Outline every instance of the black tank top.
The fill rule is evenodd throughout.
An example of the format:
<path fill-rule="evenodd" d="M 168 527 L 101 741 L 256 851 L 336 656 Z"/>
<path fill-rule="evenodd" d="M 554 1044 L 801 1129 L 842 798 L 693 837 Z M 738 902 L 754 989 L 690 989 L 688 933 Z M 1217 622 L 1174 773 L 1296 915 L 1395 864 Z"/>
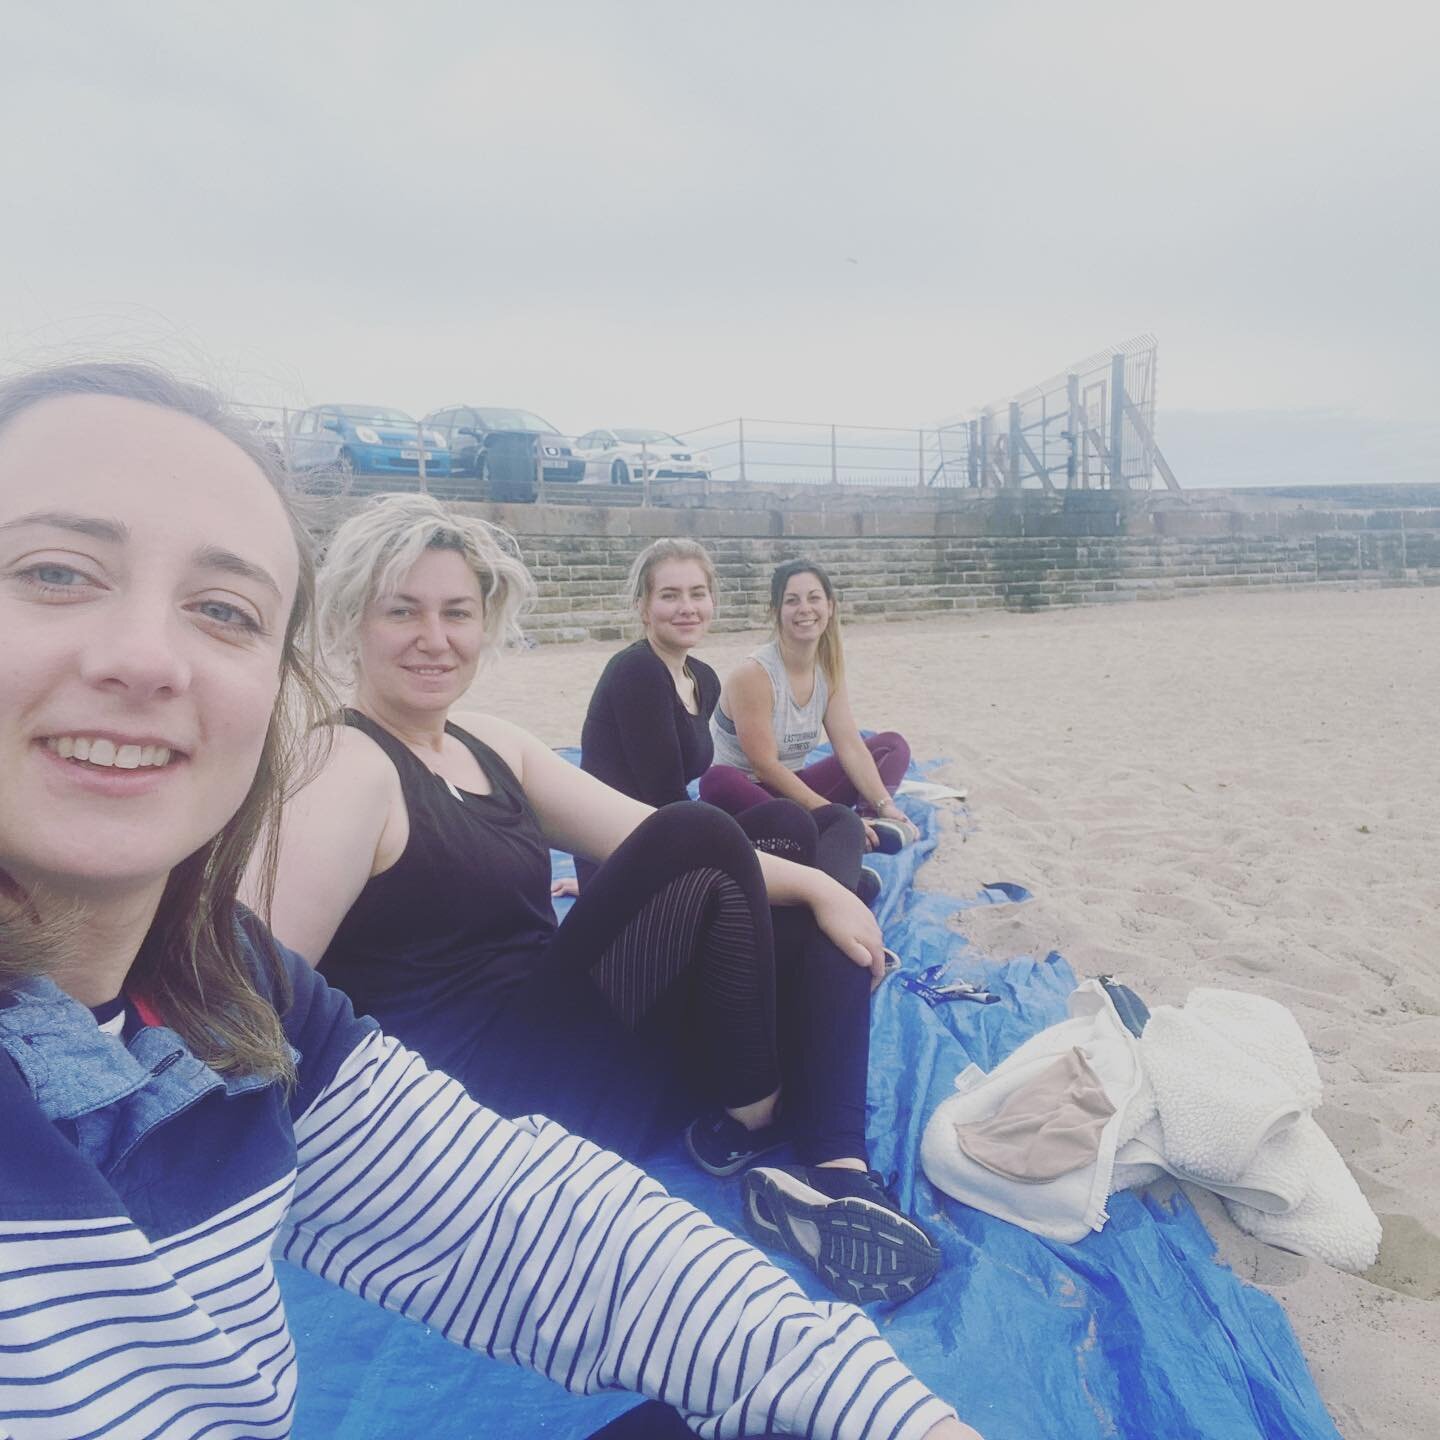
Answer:
<path fill-rule="evenodd" d="M 550 895 L 551 870 L 548 846 L 515 774 L 493 749 L 452 723 L 445 728 L 473 754 L 493 789 L 489 796 L 454 790 L 390 732 L 356 711 L 346 710 L 344 719 L 381 746 L 398 771 L 409 820 L 409 839 L 397 863 L 368 881 L 342 922 L 318 967 L 328 982 L 347 992 L 359 1013 L 375 1016 L 383 1028 L 439 1067 L 472 1043 L 553 937 L 556 926 Z"/>

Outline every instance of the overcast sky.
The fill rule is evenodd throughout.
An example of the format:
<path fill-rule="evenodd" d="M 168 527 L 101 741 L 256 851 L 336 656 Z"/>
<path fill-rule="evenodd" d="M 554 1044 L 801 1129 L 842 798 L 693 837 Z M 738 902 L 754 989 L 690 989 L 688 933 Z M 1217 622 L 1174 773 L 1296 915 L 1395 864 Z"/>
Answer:
<path fill-rule="evenodd" d="M 1381 437 L 1411 467 L 1425 446 L 1440 473 L 1434 399 L 1440 390 L 1440 108 L 1434 76 L 1440 36 L 1434 1 L 1121 0 L 647 3 L 364 3 L 3 0 L 0 69 L 0 358 L 8 367 L 84 352 L 139 352 L 180 364 L 260 402 L 388 402 L 418 413 L 453 402 L 526 405 L 573 433 L 602 423 L 689 427 L 736 415 L 910 426 L 957 418 L 1140 331 L 1158 335 L 1162 447 L 1166 412 L 1185 412 L 1187 463 L 1220 463 L 1238 411 L 1333 454 L 1337 435 Z"/>

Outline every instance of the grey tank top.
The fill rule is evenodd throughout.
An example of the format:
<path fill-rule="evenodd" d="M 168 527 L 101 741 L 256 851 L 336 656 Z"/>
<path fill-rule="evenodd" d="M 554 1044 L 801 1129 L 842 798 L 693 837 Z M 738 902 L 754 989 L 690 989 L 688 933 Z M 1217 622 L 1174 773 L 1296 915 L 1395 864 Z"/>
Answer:
<path fill-rule="evenodd" d="M 777 642 L 772 642 L 755 650 L 748 658 L 758 662 L 769 677 L 773 692 L 772 727 L 781 764 L 793 771 L 801 769 L 810 753 L 819 741 L 829 697 L 828 683 L 823 668 L 817 662 L 813 692 L 808 703 L 802 706 L 795 702 Z M 724 711 L 723 703 L 717 706 L 711 721 L 711 731 L 714 743 L 714 764 L 738 767 L 753 778 L 753 769 L 739 741 L 733 719 Z"/>

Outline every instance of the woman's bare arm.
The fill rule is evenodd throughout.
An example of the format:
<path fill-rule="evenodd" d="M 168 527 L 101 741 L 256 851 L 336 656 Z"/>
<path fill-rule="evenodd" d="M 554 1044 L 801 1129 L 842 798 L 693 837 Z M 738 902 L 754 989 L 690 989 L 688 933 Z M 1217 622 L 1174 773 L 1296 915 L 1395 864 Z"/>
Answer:
<path fill-rule="evenodd" d="M 861 736 L 851 708 L 847 687 L 843 685 L 830 695 L 824 719 L 825 730 L 842 768 L 863 801 L 877 811 L 890 801 L 889 792 L 880 776 L 872 755 Z"/>
<path fill-rule="evenodd" d="M 337 727 L 327 760 L 318 775 L 284 805 L 280 836 L 279 863 L 269 915 L 263 915 L 277 939 L 314 965 L 319 963 L 341 922 L 376 869 L 380 841 L 396 804 L 404 812 L 403 796 L 394 766 L 374 742 L 351 727 Z M 263 898 L 253 865 L 242 897 L 259 909 Z"/>
<path fill-rule="evenodd" d="M 578 770 L 521 728 L 489 716 L 466 719 L 467 726 L 505 758 L 517 775 L 550 844 L 601 864 L 653 810 Z M 883 976 L 883 946 L 874 916 L 854 894 L 820 871 L 761 852 L 757 857 L 772 905 L 808 905 L 821 929 L 853 962 Z"/>

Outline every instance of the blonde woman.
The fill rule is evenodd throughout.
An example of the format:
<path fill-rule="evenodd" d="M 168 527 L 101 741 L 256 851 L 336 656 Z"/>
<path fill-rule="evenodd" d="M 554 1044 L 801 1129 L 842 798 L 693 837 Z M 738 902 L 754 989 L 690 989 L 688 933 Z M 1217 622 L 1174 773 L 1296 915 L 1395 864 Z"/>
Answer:
<path fill-rule="evenodd" d="M 892 797 L 910 762 L 909 744 L 895 731 L 862 738 L 853 715 L 846 686 L 837 597 L 829 575 L 815 562 L 802 559 L 781 564 L 772 574 L 770 606 L 776 638 L 754 652 L 727 678 L 711 723 L 716 762 L 701 781 L 700 799 L 736 815 L 773 796 L 791 799 L 811 810 L 837 803 L 861 809 L 870 848 L 893 852 L 914 839 L 914 831 Z M 831 758 L 806 764 L 823 731 L 834 749 Z"/>
<path fill-rule="evenodd" d="M 718 583 L 713 561 L 703 545 L 686 537 L 655 540 L 636 557 L 627 584 L 627 595 L 641 623 L 643 635 L 609 660 L 592 694 L 582 732 L 582 768 L 608 785 L 647 804 L 658 806 L 688 799 L 688 785 L 708 770 L 714 756 L 710 726 L 721 692 L 719 676 L 695 651 L 708 634 L 717 607 Z M 855 812 L 838 804 L 811 809 L 766 795 L 736 817 L 758 848 L 820 868 L 870 902 L 879 891 L 878 875 L 861 865 L 867 839 Z M 576 869 L 582 883 L 595 868 L 581 859 Z"/>
<path fill-rule="evenodd" d="M 804 908 L 835 949 L 834 989 L 865 993 L 884 965 L 877 925 L 858 899 L 822 872 L 756 852 L 733 820 L 710 807 L 684 804 L 652 809 L 579 772 L 523 729 L 483 713 L 450 720 L 484 660 L 512 630 L 531 583 L 508 535 L 413 494 L 379 499 L 348 520 L 332 538 L 320 576 L 318 622 L 327 655 L 348 677 L 354 695 L 321 774 L 286 807 L 272 914 L 275 933 L 391 1032 L 504 1115 L 542 1113 L 622 1153 L 638 1155 L 685 1126 L 692 1156 L 712 1174 L 733 1174 L 787 1137 L 776 1116 L 782 1079 L 791 1075 L 796 1047 L 777 1036 L 771 906 Z M 786 1127 L 812 1145 L 816 1179 L 784 1200 L 807 1223 L 808 1259 L 834 1286 L 897 1298 L 932 1275 L 940 1257 L 922 1230 L 900 1214 L 863 1157 L 863 1088 L 858 1116 L 787 1103 Z M 550 847 L 573 851 L 600 868 L 558 928 L 550 904 Z M 877 1249 L 840 1263 L 842 1230 L 857 1224 L 873 1229 Z M 779 1219 L 767 1212 L 766 1239 L 783 1244 Z"/>
<path fill-rule="evenodd" d="M 264 445 L 210 394 L 147 367 L 86 364 L 0 381 L 0 868 L 0 1416 L 14 1437 L 290 1435 L 298 1367 L 270 1254 L 278 1238 L 291 1261 L 481 1353 L 527 1365 L 580 1392 L 634 1388 L 677 1405 L 693 1429 L 742 1434 L 752 1413 L 782 1433 L 952 1440 L 974 1435 L 910 1375 L 856 1310 L 810 1303 L 785 1275 L 634 1169 L 541 1118 L 506 1122 L 354 1011 L 235 900 L 243 865 L 293 777 L 295 728 L 320 702 L 304 637 L 312 599 L 307 537 L 288 510 Z M 645 1406 L 607 1430 L 607 1439 L 681 1433 L 681 1415 Z"/>

